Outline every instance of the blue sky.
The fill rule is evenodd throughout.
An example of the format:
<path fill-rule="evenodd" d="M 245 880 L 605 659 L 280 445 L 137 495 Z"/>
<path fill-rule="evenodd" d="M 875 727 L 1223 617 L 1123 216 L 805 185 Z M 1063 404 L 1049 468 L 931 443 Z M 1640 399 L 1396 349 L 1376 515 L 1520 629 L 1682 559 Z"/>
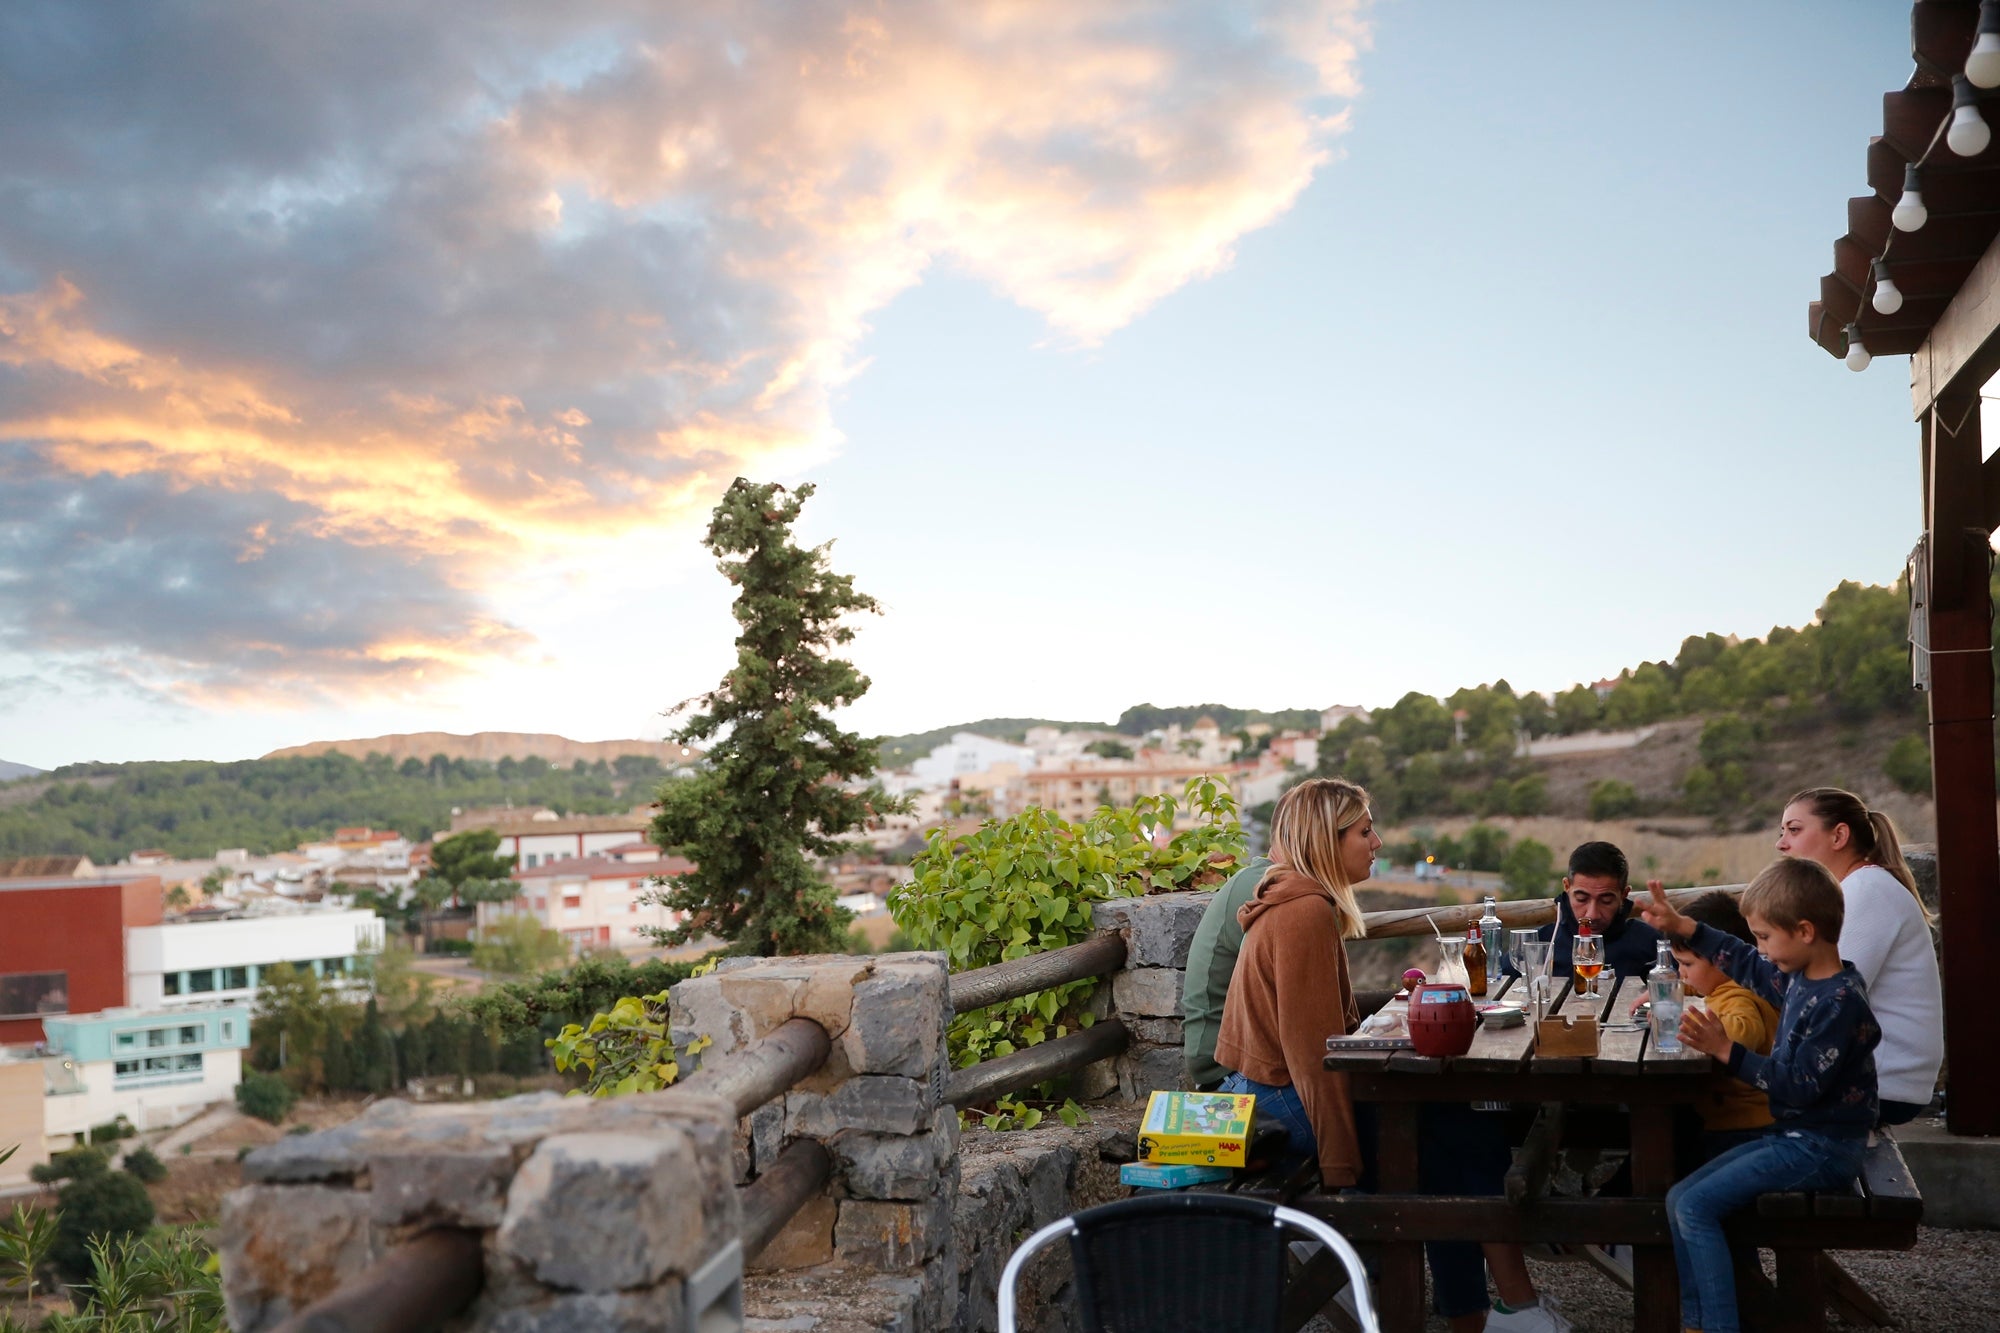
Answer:
<path fill-rule="evenodd" d="M 885 734 L 997 714 L 1108 719 L 1137 701 L 1319 707 L 1494 680 L 1551 690 L 1674 651 L 1685 634 L 1802 623 L 1838 580 L 1889 581 L 1918 531 L 1916 440 L 1901 357 L 1853 375 L 1807 340 L 1804 321 L 1887 91 L 1908 77 L 1907 9 L 1875 4 L 1441 6 L 1402 2 L 1336 16 L 1368 46 L 1338 70 L 1361 90 L 1308 86 L 1268 48 L 1203 63 L 1217 36 L 1162 18 L 1144 37 L 1206 82 L 1069 132 L 1101 150 L 1111 124 L 1136 123 L 1198 155 L 1212 121 L 1224 155 L 1185 207 L 1138 203 L 1046 199 L 1038 172 L 1065 166 L 1060 116 L 1002 189 L 959 159 L 943 188 L 979 205 L 930 205 L 907 229 L 946 241 L 829 250 L 852 271 L 834 318 L 794 344 L 811 403 L 732 391 L 704 404 L 750 444 L 710 449 L 755 476 L 816 482 L 805 530 L 887 608 L 854 645 L 875 686 L 850 720 Z M 0 597 L 0 757 L 44 766 L 85 758 L 239 757 L 310 739 L 409 730 L 554 730 L 579 738 L 660 734 L 662 707 L 712 684 L 731 652 L 725 588 L 692 540 L 726 465 L 618 493 L 610 480 L 636 470 L 628 438 L 600 451 L 592 434 L 691 391 L 635 365 L 621 394 L 564 381 L 584 372 L 493 335 L 519 381 L 436 368 L 439 400 L 524 403 L 520 431 L 466 437 L 516 463 L 462 489 L 451 526 L 411 518 L 384 573 L 382 544 L 274 433 L 224 468 L 204 445 L 153 463 L 46 447 L 46 429 L 13 431 L 15 475 L 39 486 L 35 516 L 12 515 L 16 572 L 47 550 L 49 584 L 82 579 L 92 566 L 48 532 L 50 514 L 114 512 L 137 532 L 237 523 L 254 536 L 188 571 L 222 591 L 294 505 L 318 515 L 285 529 L 349 544 L 277 548 L 333 608 L 291 619 L 291 583 L 268 588 L 277 650 L 231 621 L 236 653 L 211 659 L 169 634 L 93 639 L 41 603 Z M 151 342 L 137 297 L 119 318 L 118 283 L 145 285 L 111 253 L 79 259 L 48 238 L 0 228 L 0 283 L 73 345 L 88 336 L 251 384 L 272 412 L 346 420 L 372 369 L 330 364 L 320 343 L 265 375 L 246 343 L 257 316 L 216 300 L 199 343 Z M 700 336 L 802 324 L 740 275 L 761 238 L 738 239 L 725 264 L 690 260 L 673 308 L 713 310 Z M 472 430 L 462 407 L 352 435 L 354 474 L 425 484 L 437 434 Z M 589 532 L 588 505 L 555 506 L 553 477 L 624 516 L 609 539 L 491 574 L 551 531 Z M 340 265 L 350 241 L 330 228 L 273 258 L 271 282 Z M 924 159 L 915 133 L 816 168 L 823 183 Z M 1130 32 L 1066 32 L 1079 69 L 1129 54 Z M 109 620 L 157 602 L 126 580 L 93 599 L 95 625 Z M 629 165 L 608 154 L 589 168 L 614 207 L 633 207 Z M 241 459 L 282 455 L 292 479 L 260 493 Z M 1304 120 L 1345 109 L 1346 128 L 1279 149 Z M 383 302 L 343 314 L 365 336 L 398 315 Z M 492 296 L 492 328 L 518 317 L 504 283 Z M 78 301 L 49 298 L 56 274 L 80 273 Z M 969 135 L 959 157 L 1001 156 L 999 140 Z M 1092 264 L 1158 281 L 1094 285 Z M 811 235 L 856 234 L 856 208 Z M 33 386 L 18 359 L 0 397 Z M 157 498 L 133 491 L 148 476 L 175 479 Z M 1319 150 L 1303 190 L 1283 183 Z M 368 617 L 339 602 L 350 577 Z M 582 159 L 577 121 L 558 142 Z"/>

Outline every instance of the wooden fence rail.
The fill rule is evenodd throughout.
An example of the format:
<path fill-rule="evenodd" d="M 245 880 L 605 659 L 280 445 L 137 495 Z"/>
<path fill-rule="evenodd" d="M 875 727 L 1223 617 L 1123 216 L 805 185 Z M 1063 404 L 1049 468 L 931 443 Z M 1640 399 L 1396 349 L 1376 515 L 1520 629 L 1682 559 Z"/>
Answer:
<path fill-rule="evenodd" d="M 1079 1031 L 953 1072 L 946 1086 L 946 1100 L 958 1108 L 981 1104 L 1112 1057 L 1125 1050 L 1130 1036 L 1124 1024 L 1114 1017 Z"/>
<path fill-rule="evenodd" d="M 1463 936 L 1483 916 L 1483 904 L 1397 910 L 1363 914 L 1367 928 L 1366 939 L 1400 938 L 1431 935 L 1434 931 Z M 1539 927 L 1555 920 L 1556 910 L 1550 898 L 1498 902 L 1497 914 L 1506 928 Z M 1669 890 L 1667 897 L 1678 906 L 1704 894 L 1718 890 L 1734 894 L 1741 893 L 1742 885 L 1702 886 Z M 1635 894 L 1635 901 L 1646 892 L 1642 887 Z"/>
<path fill-rule="evenodd" d="M 1031 954 L 1005 962 L 952 975 L 949 979 L 949 998 L 954 1013 L 963 1013 L 1065 984 L 1115 972 L 1124 965 L 1126 948 L 1123 938 L 1115 933 L 1105 932 L 1064 948 Z"/>
<path fill-rule="evenodd" d="M 423 1233 L 389 1251 L 373 1265 L 279 1325 L 275 1333 L 428 1333 L 470 1305 L 484 1285 L 481 1243 L 478 1232 L 453 1228 L 437 1228 Z"/>
<path fill-rule="evenodd" d="M 739 1118 L 784 1094 L 789 1088 L 818 1070 L 827 1060 L 832 1045 L 826 1031 L 814 1020 L 798 1016 L 784 1023 L 747 1049 L 702 1068 L 675 1087 L 683 1091 L 717 1096 L 732 1104 Z"/>

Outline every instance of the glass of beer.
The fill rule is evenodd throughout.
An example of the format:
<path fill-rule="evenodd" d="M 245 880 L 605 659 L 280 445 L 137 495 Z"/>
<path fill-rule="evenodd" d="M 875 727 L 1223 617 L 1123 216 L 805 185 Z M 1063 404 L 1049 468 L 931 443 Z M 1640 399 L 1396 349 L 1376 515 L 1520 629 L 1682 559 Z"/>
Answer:
<path fill-rule="evenodd" d="M 1602 937 L 1578 935 L 1573 942 L 1572 957 L 1576 989 L 1593 1000 L 1598 998 L 1597 979 L 1602 969 Z"/>

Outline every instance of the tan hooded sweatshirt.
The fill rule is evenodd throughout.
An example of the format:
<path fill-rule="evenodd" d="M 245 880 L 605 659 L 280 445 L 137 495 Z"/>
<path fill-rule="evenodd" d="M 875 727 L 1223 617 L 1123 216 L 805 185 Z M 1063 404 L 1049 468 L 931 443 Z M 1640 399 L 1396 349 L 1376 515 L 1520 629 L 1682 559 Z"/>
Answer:
<path fill-rule="evenodd" d="M 1323 1184 L 1330 1188 L 1356 1184 L 1362 1167 L 1346 1077 L 1324 1070 L 1325 1039 L 1352 1032 L 1360 1021 L 1335 907 L 1318 883 L 1289 869 L 1274 869 L 1237 915 L 1246 935 L 1227 994 L 1215 1052 L 1216 1061 L 1258 1083 L 1296 1087 L 1316 1137 Z"/>

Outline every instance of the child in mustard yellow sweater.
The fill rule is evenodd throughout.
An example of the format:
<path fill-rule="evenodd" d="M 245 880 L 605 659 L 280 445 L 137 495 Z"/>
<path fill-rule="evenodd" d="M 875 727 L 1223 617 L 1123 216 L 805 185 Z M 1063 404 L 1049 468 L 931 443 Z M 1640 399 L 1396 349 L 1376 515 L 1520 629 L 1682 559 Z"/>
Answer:
<path fill-rule="evenodd" d="M 1707 960 L 1676 944 L 1673 951 L 1686 991 L 1705 998 L 1710 1013 L 1719 1019 L 1729 1038 L 1757 1054 L 1769 1056 L 1780 1017 L 1767 1000 L 1736 982 Z M 1709 1160 L 1737 1145 L 1761 1137 L 1774 1124 L 1767 1097 L 1762 1091 L 1726 1073 L 1717 1073 L 1696 1107 L 1702 1121 L 1701 1160 Z M 1732 894 L 1718 891 L 1700 896 L 1683 909 L 1683 915 L 1754 945 L 1752 934 Z"/>

